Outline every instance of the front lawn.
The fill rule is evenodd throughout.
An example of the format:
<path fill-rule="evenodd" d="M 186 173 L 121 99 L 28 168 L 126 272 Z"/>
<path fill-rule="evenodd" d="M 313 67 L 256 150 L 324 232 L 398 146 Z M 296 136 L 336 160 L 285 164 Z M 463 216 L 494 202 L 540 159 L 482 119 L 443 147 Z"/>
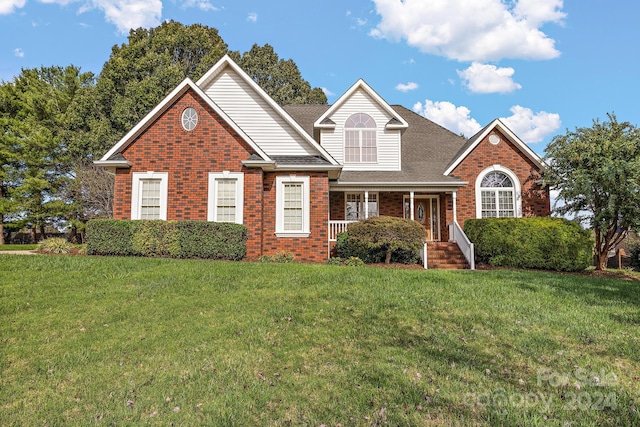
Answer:
<path fill-rule="evenodd" d="M 13 251 L 34 250 L 36 249 L 38 245 L 36 244 L 3 244 L 5 245 L 0 245 L 0 251 Z"/>
<path fill-rule="evenodd" d="M 513 271 L 427 271 L 364 267 L 360 268 L 301 264 L 264 264 L 162 259 L 0 255 L 0 425 L 343 425 L 640 425 L 640 282 L 566 274 Z"/>

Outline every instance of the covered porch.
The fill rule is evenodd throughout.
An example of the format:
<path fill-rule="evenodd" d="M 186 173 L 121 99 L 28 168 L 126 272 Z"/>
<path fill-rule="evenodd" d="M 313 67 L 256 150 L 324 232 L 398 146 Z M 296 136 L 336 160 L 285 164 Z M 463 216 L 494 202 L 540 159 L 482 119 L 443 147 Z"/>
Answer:
<path fill-rule="evenodd" d="M 374 216 L 391 216 L 412 219 L 422 224 L 426 232 L 426 239 L 431 248 L 435 246 L 431 242 L 455 242 L 463 253 L 471 268 L 473 268 L 473 247 L 457 222 L 456 202 L 457 188 L 431 187 L 385 188 L 369 186 L 371 187 L 330 188 L 329 203 L 328 239 L 330 249 L 334 247 L 338 234 L 347 230 L 349 224 Z"/>

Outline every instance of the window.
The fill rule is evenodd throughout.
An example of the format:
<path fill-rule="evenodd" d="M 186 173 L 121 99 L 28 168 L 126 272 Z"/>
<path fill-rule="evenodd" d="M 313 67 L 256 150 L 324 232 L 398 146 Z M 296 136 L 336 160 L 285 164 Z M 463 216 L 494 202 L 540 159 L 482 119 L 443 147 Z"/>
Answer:
<path fill-rule="evenodd" d="M 147 220 L 153 220 L 160 219 L 160 193 L 161 179 L 140 179 L 141 194 L 140 219 Z"/>
<path fill-rule="evenodd" d="M 219 222 L 229 222 L 243 224 L 243 217 L 244 203 L 243 199 L 244 189 L 244 177 L 243 173 L 236 173 L 225 171 L 221 173 L 209 173 L 209 192 L 208 213 L 207 217 L 208 221 Z"/>
<path fill-rule="evenodd" d="M 189 131 L 193 130 L 196 126 L 198 121 L 198 115 L 195 109 L 190 106 L 183 111 L 181 119 L 182 125 L 185 130 Z"/>
<path fill-rule="evenodd" d="M 131 215 L 131 220 L 166 220 L 167 210 L 167 191 L 168 173 L 150 172 L 136 173 L 132 174 L 132 192 Z"/>
<path fill-rule="evenodd" d="M 365 211 L 365 193 L 345 193 L 345 216 L 346 220 L 351 220 L 355 221 L 379 215 L 378 208 L 378 193 L 368 193 L 368 197 L 367 210 Z"/>
<path fill-rule="evenodd" d="M 345 163 L 377 163 L 377 146 L 376 139 L 377 129 L 375 121 L 369 115 L 362 113 L 356 113 L 348 118 L 345 124 Z"/>
<path fill-rule="evenodd" d="M 519 197 L 519 183 L 516 176 L 510 171 L 504 168 L 498 166 L 494 166 L 484 173 L 479 175 L 476 185 L 476 192 L 478 203 L 477 210 L 478 208 L 477 216 L 480 218 L 491 218 L 514 217 L 520 216 Z"/>
<path fill-rule="evenodd" d="M 310 233 L 310 178 L 307 176 L 300 177 L 292 175 L 293 176 L 280 176 L 276 177 L 276 235 L 280 237 L 307 237 Z"/>

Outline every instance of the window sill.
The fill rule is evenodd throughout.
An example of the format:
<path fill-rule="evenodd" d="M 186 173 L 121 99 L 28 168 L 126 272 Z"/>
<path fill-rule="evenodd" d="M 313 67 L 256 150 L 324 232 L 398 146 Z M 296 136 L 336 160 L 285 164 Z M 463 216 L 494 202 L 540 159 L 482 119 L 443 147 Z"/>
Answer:
<path fill-rule="evenodd" d="M 275 235 L 280 238 L 293 237 L 309 237 L 311 233 L 307 232 L 276 232 Z"/>

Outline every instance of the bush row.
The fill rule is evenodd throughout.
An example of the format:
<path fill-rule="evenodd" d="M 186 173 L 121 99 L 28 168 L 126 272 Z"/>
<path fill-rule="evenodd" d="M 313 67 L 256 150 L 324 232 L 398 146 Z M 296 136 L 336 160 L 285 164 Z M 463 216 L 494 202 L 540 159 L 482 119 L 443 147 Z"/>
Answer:
<path fill-rule="evenodd" d="M 196 258 L 238 260 L 246 255 L 247 227 L 239 224 L 196 221 L 178 221 L 144 220 L 136 221 L 105 219 L 97 219 L 88 222 L 86 231 L 87 241 L 87 254 L 94 255 L 167 257 L 178 258 Z"/>
<path fill-rule="evenodd" d="M 465 221 L 464 230 L 470 240 L 474 243 L 477 262 L 498 266 L 521 268 L 530 268 L 563 271 L 582 271 L 591 265 L 593 242 L 590 231 L 582 228 L 578 223 L 561 218 L 541 217 L 528 218 L 472 219 Z"/>
<path fill-rule="evenodd" d="M 425 229 L 417 222 L 407 219 L 383 216 L 378 216 L 359 221 L 349 225 L 347 232 L 338 234 L 337 239 L 336 250 L 338 257 L 348 259 L 357 257 L 366 263 L 393 262 L 411 264 L 417 262 L 425 241 Z"/>

